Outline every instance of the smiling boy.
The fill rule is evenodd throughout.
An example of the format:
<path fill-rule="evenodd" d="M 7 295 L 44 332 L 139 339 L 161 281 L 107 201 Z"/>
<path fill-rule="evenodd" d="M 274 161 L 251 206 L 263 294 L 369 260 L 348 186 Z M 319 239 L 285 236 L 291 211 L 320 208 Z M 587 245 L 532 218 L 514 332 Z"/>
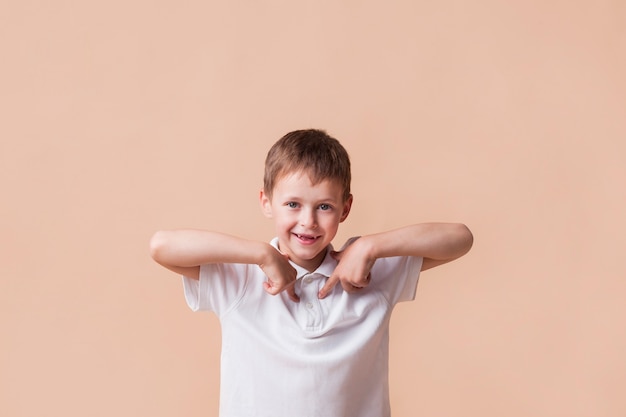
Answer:
<path fill-rule="evenodd" d="M 395 303 L 414 299 L 419 272 L 461 257 L 471 248 L 473 239 L 468 227 L 454 223 L 423 223 L 349 240 L 341 251 L 335 252 L 331 245 L 339 226 L 349 215 L 352 205 L 350 165 L 348 154 L 339 142 L 322 131 L 311 129 L 290 132 L 273 145 L 266 158 L 264 186 L 260 193 L 262 212 L 274 222 L 276 236 L 269 244 L 209 231 L 181 230 L 157 232 L 151 240 L 151 254 L 158 263 L 182 275 L 186 299 L 191 309 L 212 311 L 219 317 L 222 329 L 220 417 L 262 416 L 267 417 L 319 416 L 324 417 L 390 417 L 388 378 L 388 341 L 389 320 Z"/>

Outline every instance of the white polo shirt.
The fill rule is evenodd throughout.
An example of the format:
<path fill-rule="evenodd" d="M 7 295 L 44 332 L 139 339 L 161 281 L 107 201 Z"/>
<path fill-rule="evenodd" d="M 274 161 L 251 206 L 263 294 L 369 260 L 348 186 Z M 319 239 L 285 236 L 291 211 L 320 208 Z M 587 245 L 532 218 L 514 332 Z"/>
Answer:
<path fill-rule="evenodd" d="M 189 307 L 195 311 L 206 310 L 214 312 L 220 319 L 222 331 L 220 417 L 390 417 L 388 378 L 388 362 L 389 320 L 394 304 L 414 299 L 423 258 L 399 257 L 377 259 L 371 271 L 370 286 L 351 294 L 343 291 L 339 283 L 325 299 L 319 300 L 317 294 L 338 263 L 328 254 L 318 269 L 311 273 L 294 264 L 297 271 L 296 292 L 300 297 L 300 303 L 292 302 L 284 292 L 274 296 L 265 293 L 262 284 L 267 278 L 257 265 L 235 264 L 213 264 L 201 266 L 199 280 L 183 277 L 185 296 Z M 277 238 L 271 244 L 277 247 Z"/>

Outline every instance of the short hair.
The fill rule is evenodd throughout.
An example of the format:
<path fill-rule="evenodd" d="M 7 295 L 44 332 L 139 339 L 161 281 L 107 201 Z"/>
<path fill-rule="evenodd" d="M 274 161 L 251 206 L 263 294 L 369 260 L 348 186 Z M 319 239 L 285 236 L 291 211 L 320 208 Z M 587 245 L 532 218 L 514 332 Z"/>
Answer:
<path fill-rule="evenodd" d="M 344 202 L 350 195 L 351 172 L 349 155 L 345 149 L 338 140 L 328 135 L 325 131 L 317 129 L 306 129 L 289 132 L 276 142 L 268 152 L 265 163 L 264 190 L 270 199 L 277 181 L 285 175 L 301 171 L 307 174 L 314 185 L 326 180 L 337 180 L 342 185 Z"/>

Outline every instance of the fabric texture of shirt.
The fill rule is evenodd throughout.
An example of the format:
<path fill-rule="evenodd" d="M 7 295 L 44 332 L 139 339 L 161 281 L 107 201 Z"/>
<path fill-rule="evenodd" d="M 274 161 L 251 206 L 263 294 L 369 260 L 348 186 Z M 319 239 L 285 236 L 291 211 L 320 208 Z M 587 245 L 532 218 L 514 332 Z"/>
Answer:
<path fill-rule="evenodd" d="M 190 308 L 195 311 L 213 311 L 219 318 L 222 330 L 220 417 L 390 417 L 388 378 L 389 319 L 396 302 L 414 300 L 422 259 L 414 257 L 379 258 L 372 267 L 370 285 L 354 293 L 344 292 L 339 282 L 324 300 L 316 296 L 338 263 L 330 255 L 331 247 L 318 270 L 311 273 L 292 263 L 297 272 L 296 292 L 300 297 L 299 303 L 290 300 L 285 291 L 273 297 L 264 291 L 262 284 L 267 278 L 258 265 L 238 264 L 210 264 L 201 266 L 199 280 L 183 277 L 185 297 Z M 277 248 L 277 238 L 271 244 Z"/>

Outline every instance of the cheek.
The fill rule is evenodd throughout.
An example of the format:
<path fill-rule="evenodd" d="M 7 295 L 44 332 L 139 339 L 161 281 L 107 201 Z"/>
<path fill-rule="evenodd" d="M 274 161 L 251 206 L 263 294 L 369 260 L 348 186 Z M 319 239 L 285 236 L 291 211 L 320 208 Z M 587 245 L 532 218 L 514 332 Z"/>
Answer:
<path fill-rule="evenodd" d="M 336 229 L 338 226 L 340 222 L 340 216 L 336 214 L 331 214 L 323 216 L 320 218 L 319 223 L 325 227 L 327 229 Z"/>
<path fill-rule="evenodd" d="M 286 213 L 276 213 L 275 217 L 274 215 L 274 220 L 277 227 L 290 227 L 294 222 L 294 216 L 291 216 Z"/>

